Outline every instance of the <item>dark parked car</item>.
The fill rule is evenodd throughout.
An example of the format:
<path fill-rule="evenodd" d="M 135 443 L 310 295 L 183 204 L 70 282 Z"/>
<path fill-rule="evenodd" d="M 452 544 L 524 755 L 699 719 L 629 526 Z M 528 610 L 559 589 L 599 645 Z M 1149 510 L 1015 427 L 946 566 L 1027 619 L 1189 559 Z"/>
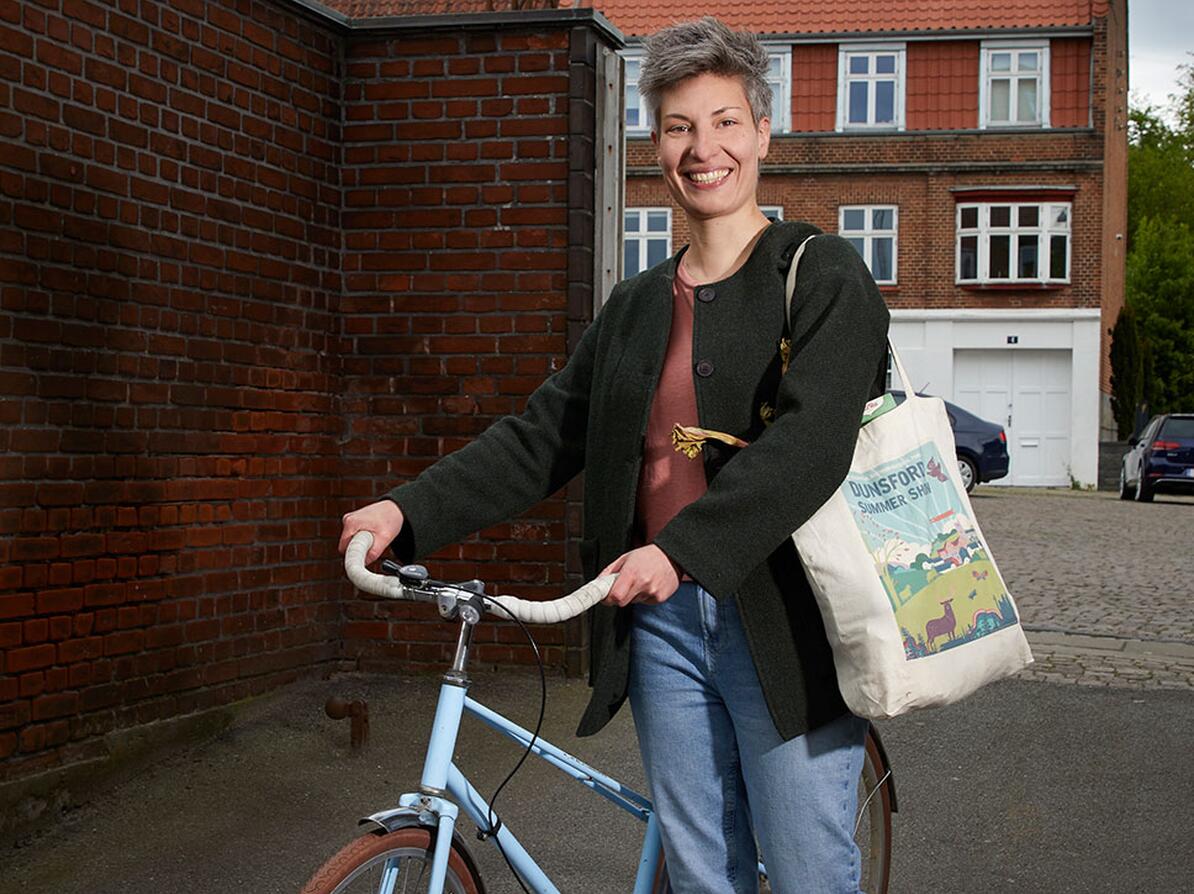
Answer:
<path fill-rule="evenodd" d="M 1134 499 L 1144 502 L 1152 501 L 1157 491 L 1194 493 L 1194 414 L 1164 414 L 1153 417 L 1139 435 L 1130 439 L 1131 448 L 1122 460 L 1119 493 L 1122 500 Z"/>
<path fill-rule="evenodd" d="M 1002 426 L 982 419 L 946 400 L 946 408 L 954 434 L 959 472 L 968 492 L 972 491 L 977 484 L 1005 477 L 1009 470 L 1006 434 Z M 891 391 L 897 403 L 904 401 L 904 391 Z"/>

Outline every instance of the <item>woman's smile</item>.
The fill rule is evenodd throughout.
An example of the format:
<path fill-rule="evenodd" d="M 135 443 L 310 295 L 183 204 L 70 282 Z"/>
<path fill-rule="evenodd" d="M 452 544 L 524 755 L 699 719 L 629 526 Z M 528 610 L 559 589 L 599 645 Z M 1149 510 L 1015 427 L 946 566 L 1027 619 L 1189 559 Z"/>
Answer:
<path fill-rule="evenodd" d="M 729 175 L 731 171 L 727 168 L 721 168 L 710 171 L 692 171 L 686 172 L 686 177 L 700 188 L 709 188 L 719 186 Z"/>

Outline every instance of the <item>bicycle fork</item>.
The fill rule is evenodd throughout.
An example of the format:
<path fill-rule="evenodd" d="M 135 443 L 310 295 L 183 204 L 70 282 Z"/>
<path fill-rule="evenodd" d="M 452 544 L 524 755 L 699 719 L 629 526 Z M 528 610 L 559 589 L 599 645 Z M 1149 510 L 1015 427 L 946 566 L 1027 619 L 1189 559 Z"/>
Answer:
<path fill-rule="evenodd" d="M 436 835 L 429 892 L 436 894 L 443 891 L 458 810 L 457 805 L 447 798 L 449 773 L 457 739 L 469 682 L 466 671 L 475 622 L 462 618 L 452 667 L 444 674 L 418 792 L 403 794 L 399 800 L 399 807 L 418 810 L 421 824 L 436 826 Z"/>

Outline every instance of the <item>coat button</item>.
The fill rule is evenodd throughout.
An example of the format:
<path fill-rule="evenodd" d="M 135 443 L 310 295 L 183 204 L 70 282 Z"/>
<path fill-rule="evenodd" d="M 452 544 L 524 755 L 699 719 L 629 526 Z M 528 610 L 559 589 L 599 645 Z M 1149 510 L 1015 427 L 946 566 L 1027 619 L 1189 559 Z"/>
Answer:
<path fill-rule="evenodd" d="M 697 297 L 700 301 L 708 303 L 713 301 L 716 296 L 716 292 L 714 288 L 710 287 L 702 287 L 697 292 Z"/>
<path fill-rule="evenodd" d="M 712 375 L 714 370 L 714 366 L 712 362 L 706 359 L 699 361 L 696 365 L 695 370 L 698 375 L 702 377 L 708 377 Z"/>

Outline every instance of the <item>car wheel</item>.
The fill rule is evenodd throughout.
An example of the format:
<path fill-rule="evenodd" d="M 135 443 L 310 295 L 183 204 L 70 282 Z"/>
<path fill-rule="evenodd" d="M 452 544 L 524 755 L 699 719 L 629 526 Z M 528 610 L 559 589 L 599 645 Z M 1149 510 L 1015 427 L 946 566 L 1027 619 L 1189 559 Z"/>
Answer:
<path fill-rule="evenodd" d="M 1119 498 L 1122 500 L 1132 500 L 1135 495 L 1132 489 L 1128 487 L 1125 467 L 1121 466 L 1119 481 Z"/>
<path fill-rule="evenodd" d="M 967 493 L 971 493 L 978 482 L 979 475 L 977 467 L 973 461 L 966 457 L 960 455 L 957 457 L 959 473 Z"/>
<path fill-rule="evenodd" d="M 1135 499 L 1140 502 L 1152 502 L 1154 497 L 1154 492 L 1153 487 L 1148 484 L 1143 469 L 1142 469 L 1139 476 L 1135 494 Z"/>

